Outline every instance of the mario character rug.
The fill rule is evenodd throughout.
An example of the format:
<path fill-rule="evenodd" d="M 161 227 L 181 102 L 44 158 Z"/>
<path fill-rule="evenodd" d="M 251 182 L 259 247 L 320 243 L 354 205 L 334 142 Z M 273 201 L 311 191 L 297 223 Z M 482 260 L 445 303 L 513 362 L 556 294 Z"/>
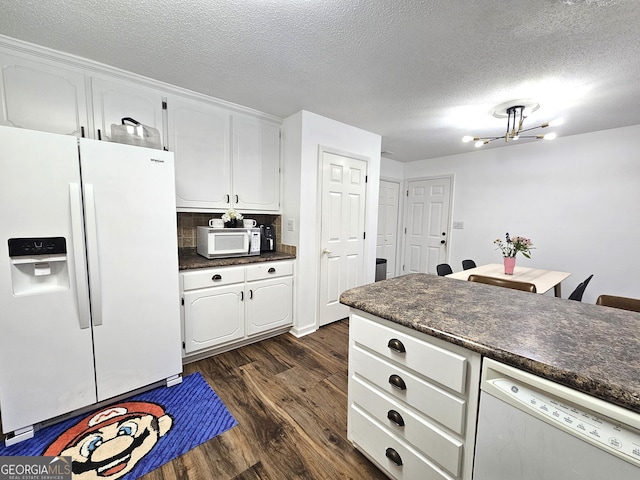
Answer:
<path fill-rule="evenodd" d="M 140 477 L 236 425 L 236 421 L 199 372 L 184 378 L 182 383 L 173 387 L 161 387 L 132 397 L 128 399 L 45 428 L 36 432 L 36 437 L 8 447 L 0 445 L 0 456 L 71 456 L 73 479 L 114 479 L 132 480 Z"/>

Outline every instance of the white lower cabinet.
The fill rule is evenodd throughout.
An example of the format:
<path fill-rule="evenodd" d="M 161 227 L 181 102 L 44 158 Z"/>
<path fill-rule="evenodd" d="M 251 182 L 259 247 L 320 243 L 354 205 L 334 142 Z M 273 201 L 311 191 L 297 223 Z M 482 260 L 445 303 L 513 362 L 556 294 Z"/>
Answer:
<path fill-rule="evenodd" d="M 348 439 L 390 477 L 399 479 L 442 480 L 462 479 L 471 480 L 481 361 L 481 355 L 411 329 L 365 313 L 352 311 L 350 319 Z"/>
<path fill-rule="evenodd" d="M 183 341 L 185 357 L 208 352 L 213 353 L 262 338 L 272 332 L 279 332 L 293 324 L 292 294 L 293 282 L 293 261 L 278 261 L 276 262 L 265 262 L 253 265 L 203 269 L 180 273 L 180 280 L 183 303 Z"/>

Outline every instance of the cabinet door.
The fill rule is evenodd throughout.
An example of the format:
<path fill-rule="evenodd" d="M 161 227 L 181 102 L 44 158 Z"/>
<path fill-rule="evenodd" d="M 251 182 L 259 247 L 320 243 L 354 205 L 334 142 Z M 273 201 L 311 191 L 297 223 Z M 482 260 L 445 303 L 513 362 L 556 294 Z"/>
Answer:
<path fill-rule="evenodd" d="M 280 204 L 280 127 L 276 124 L 248 116 L 234 115 L 232 119 L 233 148 L 232 153 L 233 175 L 233 200 L 235 208 L 243 210 L 277 211 Z"/>
<path fill-rule="evenodd" d="M 247 283 L 247 300 L 246 304 L 247 322 L 247 335 L 251 335 L 267 331 L 275 328 L 292 324 L 292 277 L 282 277 Z"/>
<path fill-rule="evenodd" d="M 193 291 L 184 293 L 185 353 L 189 354 L 198 350 L 220 345 L 243 338 L 245 333 L 244 320 L 244 284 L 237 284 L 228 286 Z"/>
<path fill-rule="evenodd" d="M 231 187 L 230 133 L 229 131 L 230 115 L 228 111 L 201 103 L 192 102 L 171 96 L 168 100 L 168 127 L 169 137 L 168 148 L 175 153 L 176 177 L 176 203 L 178 209 L 222 209 L 230 207 Z"/>
<path fill-rule="evenodd" d="M 109 80 L 98 77 L 91 77 L 91 84 L 93 104 L 94 138 L 104 140 L 111 140 L 111 124 L 122 124 L 122 118 L 129 117 L 143 124 L 157 129 L 160 134 L 162 145 L 165 144 L 163 129 L 163 99 L 161 93 L 153 89 L 143 87 L 132 83 Z"/>
<path fill-rule="evenodd" d="M 87 125 L 87 109 L 85 91 L 84 74 L 80 71 L 60 68 L 44 60 L 35 61 L 0 51 L 0 124 L 10 126 L 81 137 L 82 131 Z"/>

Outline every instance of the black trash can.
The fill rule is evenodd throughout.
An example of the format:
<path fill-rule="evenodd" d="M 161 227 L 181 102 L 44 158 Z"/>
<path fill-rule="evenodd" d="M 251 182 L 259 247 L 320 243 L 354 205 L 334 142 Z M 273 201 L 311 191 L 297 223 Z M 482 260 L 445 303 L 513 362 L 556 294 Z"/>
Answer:
<path fill-rule="evenodd" d="M 386 278 L 387 266 L 387 259 L 381 258 L 376 258 L 376 266 L 375 281 L 385 280 Z"/>

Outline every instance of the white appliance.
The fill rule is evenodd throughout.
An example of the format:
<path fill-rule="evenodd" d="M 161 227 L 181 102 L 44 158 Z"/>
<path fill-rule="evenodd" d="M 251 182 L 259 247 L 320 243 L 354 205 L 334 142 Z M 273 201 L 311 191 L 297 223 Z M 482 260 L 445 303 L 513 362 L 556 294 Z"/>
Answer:
<path fill-rule="evenodd" d="M 261 237 L 259 228 L 215 228 L 203 226 L 197 226 L 197 253 L 202 256 L 209 259 L 217 258 L 238 257 L 256 255 L 260 255 L 260 245 Z"/>
<path fill-rule="evenodd" d="M 0 409 L 3 433 L 11 433 L 6 443 L 14 443 L 33 436 L 33 425 L 160 381 L 172 384 L 181 382 L 180 324 L 174 170 L 173 154 L 169 152 L 0 126 L 0 240 L 4 246 L 0 251 Z"/>
<path fill-rule="evenodd" d="M 486 358 L 483 365 L 473 480 L 636 480 L 640 478 L 640 414 L 622 408 L 541 378 Z"/>

